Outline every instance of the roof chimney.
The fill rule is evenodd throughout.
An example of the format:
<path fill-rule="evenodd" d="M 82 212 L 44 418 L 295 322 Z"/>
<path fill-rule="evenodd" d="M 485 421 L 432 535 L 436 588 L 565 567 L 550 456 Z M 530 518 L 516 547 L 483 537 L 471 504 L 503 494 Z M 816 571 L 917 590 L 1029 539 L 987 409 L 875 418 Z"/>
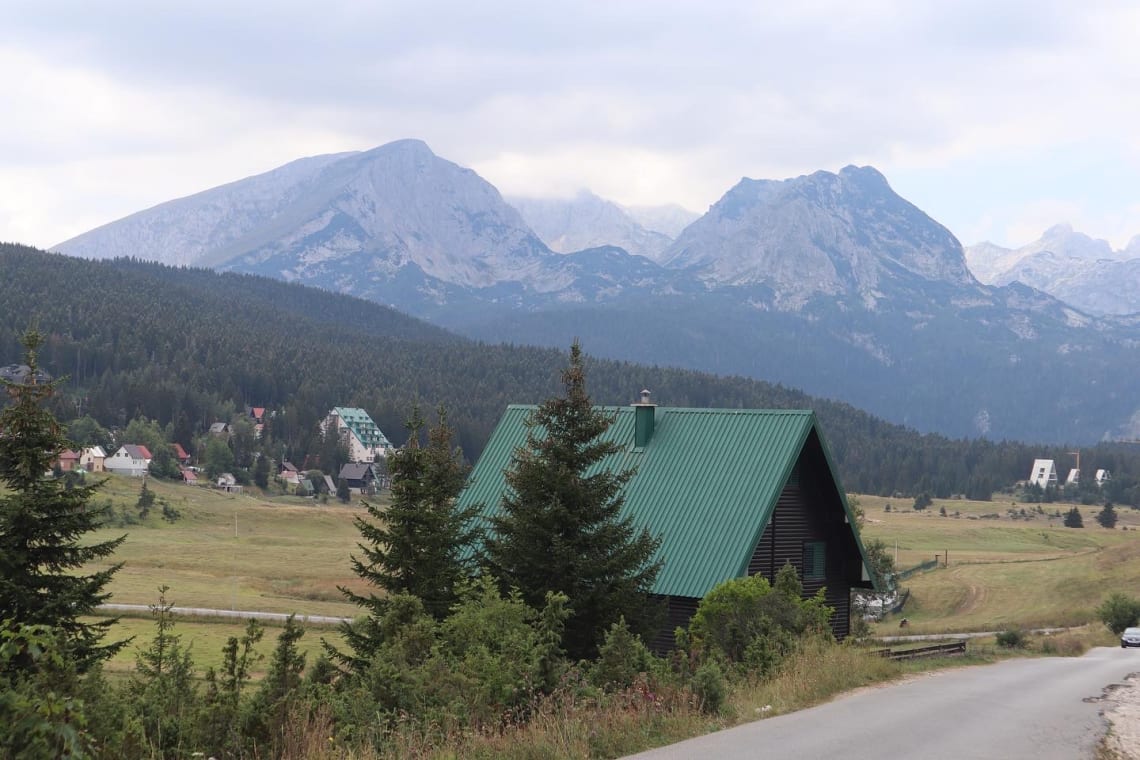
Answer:
<path fill-rule="evenodd" d="M 650 401 L 650 391 L 646 389 L 641 391 L 639 401 L 632 405 L 635 409 L 635 439 L 634 444 L 636 449 L 644 448 L 649 443 L 654 431 L 655 413 L 656 405 Z"/>

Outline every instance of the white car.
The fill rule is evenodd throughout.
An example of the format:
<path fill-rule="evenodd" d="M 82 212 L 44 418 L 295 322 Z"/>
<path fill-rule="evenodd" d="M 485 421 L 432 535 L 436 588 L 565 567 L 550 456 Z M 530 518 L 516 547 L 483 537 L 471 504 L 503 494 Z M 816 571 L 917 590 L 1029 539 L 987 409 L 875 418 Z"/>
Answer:
<path fill-rule="evenodd" d="M 1140 627 L 1130 627 L 1125 629 L 1121 637 L 1121 644 L 1122 648 L 1133 647 L 1140 647 Z"/>

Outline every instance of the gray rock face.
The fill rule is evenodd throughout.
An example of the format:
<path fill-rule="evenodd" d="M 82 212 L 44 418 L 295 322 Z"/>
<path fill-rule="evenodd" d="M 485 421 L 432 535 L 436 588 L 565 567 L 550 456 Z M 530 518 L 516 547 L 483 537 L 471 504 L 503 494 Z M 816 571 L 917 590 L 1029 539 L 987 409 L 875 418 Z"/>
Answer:
<path fill-rule="evenodd" d="M 435 156 L 423 142 L 405 139 L 362 153 L 337 154 L 298 161 L 274 171 L 162 205 L 92 231 L 54 247 L 59 252 L 95 258 L 126 255 L 173 264 L 186 264 L 260 272 L 286 279 L 310 281 L 338 290 L 346 266 L 357 278 L 389 277 L 412 264 L 429 277 L 465 287 L 482 287 L 501 281 L 530 282 L 541 257 L 549 252 L 494 188 L 471 171 Z"/>
<path fill-rule="evenodd" d="M 78 257 L 100 259 L 132 256 L 178 266 L 199 264 L 215 250 L 229 246 L 247 234 L 279 219 L 307 192 L 315 178 L 327 167 L 353 154 L 342 153 L 300 159 L 266 173 L 208 190 L 188 197 L 167 202 L 89 231 L 53 247 L 54 251 Z"/>
<path fill-rule="evenodd" d="M 961 246 L 950 232 L 892 191 L 883 176 L 873 168 L 849 166 L 837 174 L 822 172 L 783 181 L 743 179 L 701 218 L 689 226 L 663 255 L 660 261 L 671 268 L 693 268 L 709 286 L 765 284 L 778 292 L 783 305 L 793 309 L 811 295 L 857 294 L 873 300 L 884 294 L 884 282 L 905 272 L 917 278 L 966 286 L 975 283 L 965 264 Z"/>
<path fill-rule="evenodd" d="M 1051 227 L 1039 240 L 1017 249 L 1007 249 L 987 242 L 968 247 L 965 254 L 970 267 L 980 281 L 999 286 L 1019 282 L 1047 293 L 1081 310 L 1098 315 L 1122 315 L 1140 312 L 1140 236 L 1134 237 L 1125 249 L 1114 251 L 1107 241 L 1096 239 L 1075 231 L 1068 224 Z"/>
<path fill-rule="evenodd" d="M 583 190 L 573 199 L 512 198 L 508 200 L 520 213 L 532 230 L 554 251 L 564 253 L 604 246 L 614 246 L 622 248 L 630 253 L 656 259 L 672 241 L 671 237 L 645 228 L 620 206 Z"/>

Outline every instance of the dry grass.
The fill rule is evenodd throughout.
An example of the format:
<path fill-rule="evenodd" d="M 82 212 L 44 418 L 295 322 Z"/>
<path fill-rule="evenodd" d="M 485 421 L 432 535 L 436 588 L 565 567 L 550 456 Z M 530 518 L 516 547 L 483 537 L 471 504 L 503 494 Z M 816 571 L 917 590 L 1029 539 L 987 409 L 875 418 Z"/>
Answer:
<path fill-rule="evenodd" d="M 357 610 L 337 592 L 338 584 L 360 590 L 360 583 L 349 565 L 350 555 L 358 552 L 359 535 L 352 518 L 366 514 L 359 504 L 346 506 L 332 500 L 326 505 L 291 497 L 269 500 L 150 479 L 148 487 L 182 513 L 182 518 L 171 525 L 153 511 L 144 525 L 102 529 L 93 535 L 98 541 L 124 534 L 128 536 L 113 558 L 126 564 L 114 577 L 109 589 L 117 603 L 149 604 L 154 601 L 158 585 L 170 586 L 169 599 L 179 606 L 350 616 Z M 96 501 L 110 498 L 115 505 L 134 505 L 141 484 L 140 480 L 111 476 Z"/>
<path fill-rule="evenodd" d="M 298 758 L 373 760 L 378 757 L 425 758 L 505 758 L 509 760 L 560 760 L 564 758 L 612 758 L 657 747 L 742 723 L 818 704 L 851 689 L 891 680 L 916 667 L 891 662 L 860 648 L 809 641 L 802 652 L 790 658 L 772 680 L 741 682 L 732 687 L 724 710 L 717 716 L 705 715 L 686 690 L 668 689 L 656 693 L 643 686 L 600 700 L 573 698 L 572 689 L 544 701 L 527 722 L 480 732 L 441 734 L 432 729 L 416 730 L 409 725 L 390 734 L 383 754 L 372 747 L 346 747 L 329 740 L 334 727 L 327 714 L 299 716 L 285 757 Z"/>
<path fill-rule="evenodd" d="M 1036 505 L 1012 504 L 1008 501 L 976 502 L 962 500 L 938 501 L 922 513 L 911 510 L 909 501 L 860 496 L 859 500 L 867 515 L 866 536 L 883 540 L 893 552 L 897 541 L 899 566 L 904 568 L 938 556 L 941 562 L 949 555 L 949 566 L 909 578 L 905 583 L 913 594 L 904 613 L 910 622 L 909 633 L 922 633 L 1083 625 L 1094 619 L 1094 610 L 1111 591 L 1140 587 L 1140 530 L 1140 511 L 1119 508 L 1120 524 L 1130 529 L 1105 530 L 1092 519 L 1099 507 L 1081 507 L 1086 527 L 1082 529 L 1064 528 L 1056 517 L 1038 515 L 1033 519 L 1010 519 L 1005 510 L 1025 508 L 1031 514 Z M 897 623 L 890 620 L 876 628 L 881 635 L 898 633 Z M 1048 512 L 1066 512 L 1072 504 L 1041 505 Z M 960 517 L 940 517 L 939 508 L 943 506 Z M 892 503 L 892 512 L 882 511 L 886 502 Z M 999 514 L 997 520 L 981 516 Z"/>

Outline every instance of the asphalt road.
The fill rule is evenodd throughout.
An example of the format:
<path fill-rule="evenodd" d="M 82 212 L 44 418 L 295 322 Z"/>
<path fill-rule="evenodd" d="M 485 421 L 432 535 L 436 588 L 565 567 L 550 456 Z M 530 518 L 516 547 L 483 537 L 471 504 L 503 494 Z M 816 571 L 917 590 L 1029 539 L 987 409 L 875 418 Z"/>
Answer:
<path fill-rule="evenodd" d="M 808 710 L 765 719 L 633 756 L 641 760 L 784 758 L 791 760 L 840 759 L 990 760 L 1090 758 L 1106 727 L 1097 701 L 1107 687 L 1140 670 L 1140 650 L 1097 648 L 1079 658 L 1052 657 L 1010 660 L 992 665 L 966 667 L 917 676 L 894 685 L 864 689 Z"/>

